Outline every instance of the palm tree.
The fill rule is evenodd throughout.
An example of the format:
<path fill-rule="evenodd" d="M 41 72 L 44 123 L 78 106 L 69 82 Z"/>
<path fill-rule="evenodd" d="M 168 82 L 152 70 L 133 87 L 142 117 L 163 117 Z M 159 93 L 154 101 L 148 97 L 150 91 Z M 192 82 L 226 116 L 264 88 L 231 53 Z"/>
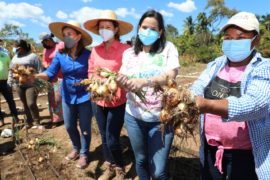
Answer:
<path fill-rule="evenodd" d="M 270 14 L 265 14 L 267 15 L 263 15 L 258 19 L 260 19 L 260 23 L 264 25 L 267 31 L 268 30 L 269 32 L 270 28 Z"/>
<path fill-rule="evenodd" d="M 195 30 L 195 22 L 194 24 L 192 16 L 188 16 L 184 22 L 184 35 L 193 35 Z"/>

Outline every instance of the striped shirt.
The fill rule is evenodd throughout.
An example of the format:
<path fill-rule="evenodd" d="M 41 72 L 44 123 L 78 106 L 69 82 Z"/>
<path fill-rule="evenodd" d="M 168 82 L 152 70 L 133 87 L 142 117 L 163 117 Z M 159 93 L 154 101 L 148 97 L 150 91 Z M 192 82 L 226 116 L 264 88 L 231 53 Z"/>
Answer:
<path fill-rule="evenodd" d="M 251 61 L 248 65 L 244 73 L 240 88 L 241 88 L 241 95 L 239 98 L 232 96 L 228 97 L 228 118 L 223 120 L 224 122 L 235 121 L 246 121 L 249 129 L 249 133 L 252 146 L 257 176 L 261 180 L 270 180 L 270 106 L 270 59 L 263 58 L 260 53 L 256 53 Z M 202 73 L 198 79 L 191 88 L 193 92 L 197 95 L 203 96 L 204 89 L 212 79 L 216 77 L 217 73 L 227 64 L 227 60 L 226 56 L 221 56 L 208 64 L 207 68 Z M 201 163 L 204 164 L 204 144 L 205 140 L 204 131 L 204 117 L 201 115 L 200 130 L 201 140 L 200 155 Z"/>

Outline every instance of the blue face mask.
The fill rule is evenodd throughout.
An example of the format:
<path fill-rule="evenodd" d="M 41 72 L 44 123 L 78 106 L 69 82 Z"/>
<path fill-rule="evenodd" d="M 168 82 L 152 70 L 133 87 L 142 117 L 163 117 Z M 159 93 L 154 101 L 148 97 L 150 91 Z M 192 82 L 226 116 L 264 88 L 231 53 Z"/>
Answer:
<path fill-rule="evenodd" d="M 223 41 L 222 50 L 223 52 L 231 62 L 240 62 L 244 60 L 251 54 L 254 49 L 253 47 L 251 50 L 251 44 L 256 37 L 256 35 L 254 38 L 250 39 L 232 40 L 225 40 Z"/>
<path fill-rule="evenodd" d="M 12 52 L 15 54 L 17 54 L 20 47 L 15 48 L 17 47 L 13 47 Z"/>
<path fill-rule="evenodd" d="M 138 34 L 139 38 L 144 45 L 149 46 L 147 45 L 152 45 L 159 37 L 159 35 L 157 31 L 153 30 L 152 30 L 148 28 L 149 29 L 144 29 L 138 32 Z"/>

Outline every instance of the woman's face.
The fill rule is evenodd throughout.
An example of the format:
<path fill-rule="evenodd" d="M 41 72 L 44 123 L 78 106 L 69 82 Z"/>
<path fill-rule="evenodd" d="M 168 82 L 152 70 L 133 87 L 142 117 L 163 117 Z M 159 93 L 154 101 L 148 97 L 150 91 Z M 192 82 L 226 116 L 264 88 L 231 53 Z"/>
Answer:
<path fill-rule="evenodd" d="M 14 54 L 15 52 L 19 55 L 23 54 L 23 50 L 24 52 L 23 48 L 15 45 L 14 48 L 15 48 L 14 52 L 15 50 Z"/>
<path fill-rule="evenodd" d="M 236 40 L 247 39 L 251 39 L 255 37 L 253 36 L 255 36 L 253 32 L 247 31 L 244 30 L 236 26 L 231 26 L 227 28 L 224 33 L 224 40 Z M 256 39 L 253 40 L 255 41 L 252 41 L 251 49 L 259 43 L 259 34 L 258 36 L 257 34 Z"/>
<path fill-rule="evenodd" d="M 55 42 L 53 40 L 49 39 L 46 39 L 42 41 L 42 43 L 43 47 L 49 49 L 55 46 Z"/>
<path fill-rule="evenodd" d="M 117 28 L 117 27 L 114 26 L 113 22 L 109 21 L 100 21 L 99 24 L 99 28 L 98 26 L 99 30 L 102 29 L 112 30 L 112 31 L 116 32 Z"/>
<path fill-rule="evenodd" d="M 225 31 L 224 36 L 224 40 L 233 40 L 248 39 L 252 39 L 254 37 L 254 33 L 253 32 L 245 31 L 240 28 L 236 26 L 230 26 L 232 27 L 228 27 Z"/>
<path fill-rule="evenodd" d="M 80 40 L 81 36 L 81 34 L 78 34 L 74 29 L 67 27 L 65 29 L 64 27 L 62 34 L 63 32 L 63 37 L 66 38 L 64 37 L 69 37 L 78 42 Z"/>
<path fill-rule="evenodd" d="M 161 35 L 162 31 L 163 30 L 159 30 L 159 25 L 157 20 L 153 17 L 146 17 L 143 21 L 140 26 L 139 31 L 149 29 L 156 31 L 159 33 L 159 37 Z"/>

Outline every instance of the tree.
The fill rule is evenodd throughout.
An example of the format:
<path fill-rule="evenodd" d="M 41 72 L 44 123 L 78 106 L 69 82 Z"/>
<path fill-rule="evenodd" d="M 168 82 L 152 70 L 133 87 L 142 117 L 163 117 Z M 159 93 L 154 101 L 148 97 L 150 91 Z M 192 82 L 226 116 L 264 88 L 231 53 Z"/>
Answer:
<path fill-rule="evenodd" d="M 193 35 L 195 31 L 195 23 L 193 21 L 192 16 L 188 16 L 184 22 L 184 35 Z"/>
<path fill-rule="evenodd" d="M 16 39 L 21 38 L 25 39 L 29 39 L 28 34 L 29 33 L 25 33 L 21 31 L 23 30 L 18 26 L 11 24 L 4 24 L 4 26 L 0 31 L 0 37 L 4 39 L 12 39 L 10 38 Z"/>
<path fill-rule="evenodd" d="M 260 22 L 264 27 L 265 25 L 265 29 L 268 31 L 270 31 L 270 14 L 266 14 L 266 15 L 259 16 L 259 18 L 258 18 Z"/>
<path fill-rule="evenodd" d="M 199 32 L 207 32 L 208 30 L 208 26 L 210 26 L 210 23 L 207 17 L 205 12 L 200 12 L 197 17 L 197 22 L 196 31 Z"/>
<path fill-rule="evenodd" d="M 222 21 L 222 19 L 226 17 L 229 18 L 236 13 L 237 13 L 237 10 L 235 9 L 231 9 L 225 6 L 224 0 L 208 0 L 207 4 L 205 8 L 206 10 L 209 9 L 210 9 L 209 22 L 210 23 L 212 24 L 212 28 L 211 30 L 212 32 L 217 31 L 221 21 Z"/>
<path fill-rule="evenodd" d="M 177 28 L 170 24 L 169 23 L 166 27 L 166 34 L 168 38 L 168 39 L 175 38 L 178 36 L 178 32 Z"/>

